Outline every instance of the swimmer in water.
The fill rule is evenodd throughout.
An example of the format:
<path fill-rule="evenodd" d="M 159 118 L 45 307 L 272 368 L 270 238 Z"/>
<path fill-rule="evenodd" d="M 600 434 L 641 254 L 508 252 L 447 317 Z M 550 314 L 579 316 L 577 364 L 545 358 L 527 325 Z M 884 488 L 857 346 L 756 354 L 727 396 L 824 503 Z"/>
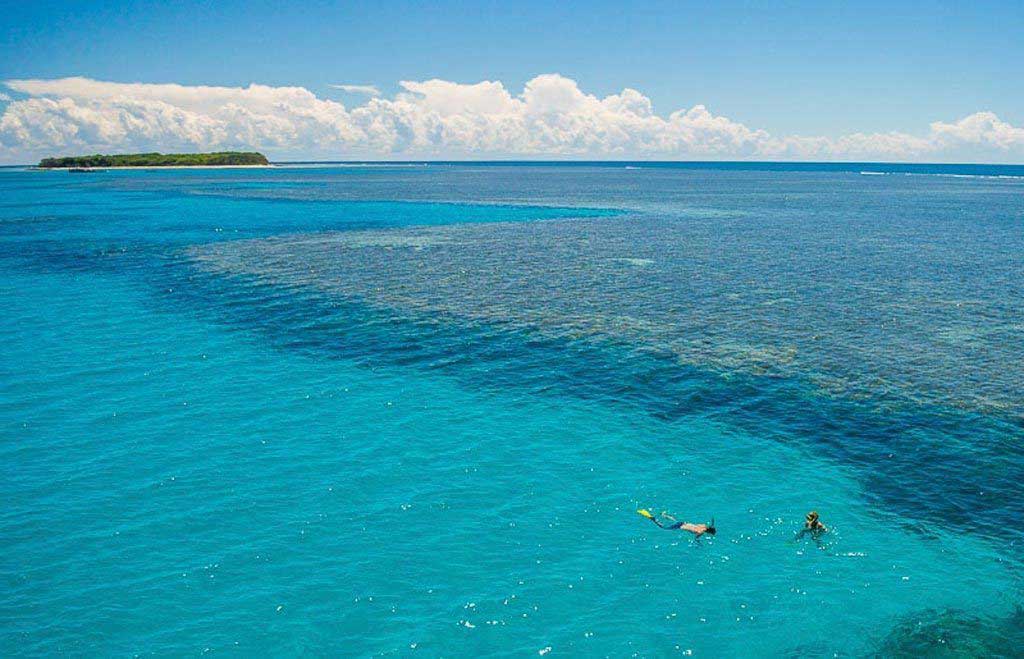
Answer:
<path fill-rule="evenodd" d="M 809 534 L 816 543 L 821 547 L 820 538 L 824 533 L 828 532 L 828 528 L 820 522 L 819 516 L 816 511 L 810 511 L 805 517 L 805 522 L 804 526 L 796 535 L 796 541 Z"/>
<path fill-rule="evenodd" d="M 812 511 L 806 514 L 805 519 L 804 531 L 810 532 L 814 534 L 826 533 L 829 529 L 819 521 L 819 515 L 816 511 Z"/>
<path fill-rule="evenodd" d="M 672 521 L 670 525 L 666 525 L 659 521 L 656 516 L 645 509 L 641 509 L 637 511 L 640 515 L 649 519 L 659 527 L 668 530 L 681 530 L 691 532 L 698 538 L 704 534 L 715 535 L 717 531 L 714 524 L 714 519 L 708 524 L 694 524 L 686 522 L 680 522 L 663 511 L 660 516 Z"/>

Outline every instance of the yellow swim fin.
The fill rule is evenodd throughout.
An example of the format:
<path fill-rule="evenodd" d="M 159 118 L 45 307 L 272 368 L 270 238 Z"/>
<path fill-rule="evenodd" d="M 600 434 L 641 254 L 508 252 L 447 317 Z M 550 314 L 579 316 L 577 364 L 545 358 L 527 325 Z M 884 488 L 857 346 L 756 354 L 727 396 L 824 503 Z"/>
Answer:
<path fill-rule="evenodd" d="M 640 509 L 636 511 L 640 515 L 649 519 L 654 519 L 654 515 L 649 511 L 646 509 Z"/>

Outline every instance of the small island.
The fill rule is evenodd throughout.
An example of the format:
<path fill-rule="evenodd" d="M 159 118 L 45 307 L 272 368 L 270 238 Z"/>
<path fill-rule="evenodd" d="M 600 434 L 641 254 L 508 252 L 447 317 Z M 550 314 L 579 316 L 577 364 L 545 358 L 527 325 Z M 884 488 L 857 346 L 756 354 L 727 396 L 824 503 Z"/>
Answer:
<path fill-rule="evenodd" d="M 73 169 L 156 167 L 227 167 L 250 166 L 268 166 L 269 162 L 263 154 L 256 152 L 216 152 L 212 153 L 174 154 L 148 153 L 108 155 L 101 154 L 41 159 L 38 167 L 44 169 Z"/>

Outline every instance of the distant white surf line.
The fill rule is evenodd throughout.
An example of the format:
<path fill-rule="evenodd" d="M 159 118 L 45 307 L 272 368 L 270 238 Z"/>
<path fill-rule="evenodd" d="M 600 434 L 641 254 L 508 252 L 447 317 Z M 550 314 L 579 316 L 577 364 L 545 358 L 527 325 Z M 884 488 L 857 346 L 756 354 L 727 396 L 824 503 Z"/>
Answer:
<path fill-rule="evenodd" d="M 1018 180 L 1024 180 L 1024 176 L 1016 175 L 1004 175 L 963 174 L 932 172 L 889 172 L 867 171 L 860 171 L 859 174 L 865 176 L 928 176 L 973 179 L 995 179 Z"/>
<path fill-rule="evenodd" d="M 284 162 L 282 163 L 273 163 L 273 166 L 281 168 L 416 168 L 429 167 L 433 163 L 335 163 L 327 162 L 319 163 L 315 162 L 303 163 L 294 163 Z"/>

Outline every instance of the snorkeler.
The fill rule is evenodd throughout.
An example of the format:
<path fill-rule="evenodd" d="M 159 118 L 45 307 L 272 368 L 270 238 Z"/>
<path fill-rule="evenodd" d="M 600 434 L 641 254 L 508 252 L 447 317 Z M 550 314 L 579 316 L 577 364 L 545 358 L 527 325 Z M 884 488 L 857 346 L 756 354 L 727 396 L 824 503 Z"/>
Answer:
<path fill-rule="evenodd" d="M 812 511 L 806 514 L 805 519 L 804 531 L 810 532 L 814 534 L 826 533 L 829 529 L 819 521 L 819 515 L 816 511 Z"/>
<path fill-rule="evenodd" d="M 799 541 L 809 535 L 817 547 L 823 550 L 827 548 L 822 536 L 830 530 L 823 524 L 822 524 L 816 511 L 812 511 L 806 514 L 804 526 L 796 534 L 794 538 L 794 542 Z"/>
<path fill-rule="evenodd" d="M 716 530 L 713 517 L 709 524 L 694 524 L 686 522 L 680 522 L 663 511 L 660 515 L 673 523 L 666 526 L 659 521 L 656 516 L 646 509 L 641 509 L 636 512 L 642 516 L 650 520 L 659 527 L 668 530 L 682 530 L 692 532 L 698 539 L 702 534 L 716 535 Z"/>

